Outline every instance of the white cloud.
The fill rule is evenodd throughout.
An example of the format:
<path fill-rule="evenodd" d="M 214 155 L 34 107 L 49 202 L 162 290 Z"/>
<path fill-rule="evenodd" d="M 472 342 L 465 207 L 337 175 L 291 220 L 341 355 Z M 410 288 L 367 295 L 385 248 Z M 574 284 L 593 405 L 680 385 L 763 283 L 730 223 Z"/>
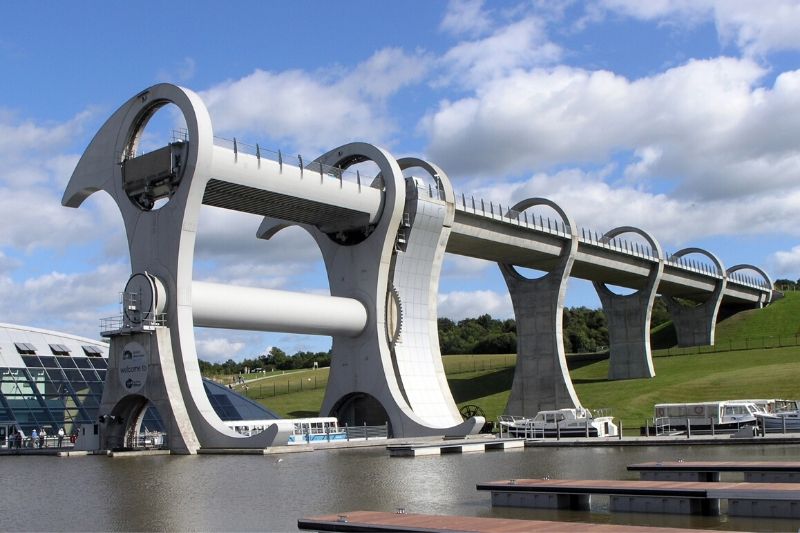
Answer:
<path fill-rule="evenodd" d="M 695 60 L 653 76 L 632 81 L 608 71 L 590 71 L 563 66 L 515 72 L 479 85 L 473 94 L 457 101 L 445 101 L 423 119 L 422 125 L 430 136 L 428 156 L 446 169 L 451 177 L 467 175 L 494 177 L 566 164 L 604 164 L 623 153 L 635 154 L 625 175 L 640 181 L 655 178 L 674 181 L 677 194 L 687 198 L 710 199 L 781 189 L 796 183 L 800 172 L 800 150 L 792 140 L 800 137 L 800 70 L 778 75 L 772 88 L 757 86 L 766 71 L 751 60 L 718 58 L 709 60 Z"/>
<path fill-rule="evenodd" d="M 734 44 L 748 56 L 764 55 L 772 51 L 800 49 L 800 34 L 797 30 L 800 25 L 800 4 L 793 0 L 769 0 L 763 1 L 741 0 L 652 0 L 648 1 L 632 0 L 601 0 L 600 7 L 605 9 L 643 20 L 693 26 L 705 20 L 714 20 L 721 42 Z"/>
<path fill-rule="evenodd" d="M 453 255 L 446 255 L 442 270 L 442 276 L 449 279 L 462 278 L 473 278 L 479 276 L 489 268 L 497 268 L 493 262 L 489 262 L 485 260 L 463 256 Z"/>
<path fill-rule="evenodd" d="M 608 168 L 593 173 L 572 168 L 552 174 L 539 173 L 526 180 L 514 182 L 495 181 L 475 191 L 476 199 L 483 198 L 508 205 L 525 198 L 541 196 L 555 201 L 572 217 L 578 227 L 602 233 L 619 226 L 634 226 L 647 230 L 665 247 L 667 252 L 701 239 L 724 235 L 734 236 L 743 235 L 772 234 L 779 228 L 790 235 L 800 236 L 800 190 L 780 191 L 738 198 L 723 198 L 697 203 L 627 185 L 612 186 L 607 182 Z M 545 217 L 553 217 L 552 213 L 544 213 Z"/>
<path fill-rule="evenodd" d="M 784 276 L 792 280 L 797 280 L 800 276 L 800 244 L 788 250 L 782 250 L 775 252 L 769 260 L 772 270 L 776 277 L 780 277 Z"/>
<path fill-rule="evenodd" d="M 269 240 L 256 239 L 256 232 L 263 217 L 204 206 L 201 213 L 195 250 L 195 279 L 236 285 L 291 290 L 307 290 L 308 277 L 321 265 L 322 256 L 316 243 L 306 231 L 298 227 L 285 228 Z M 317 283 L 327 288 L 327 278 L 317 276 Z"/>
<path fill-rule="evenodd" d="M 513 317 L 513 308 L 510 297 L 507 292 L 502 294 L 489 290 L 479 290 L 475 291 L 454 291 L 446 293 L 440 293 L 438 297 L 438 316 L 452 319 L 457 321 L 465 318 L 476 317 L 483 314 L 489 314 L 495 318 L 508 318 Z"/>
<path fill-rule="evenodd" d="M 483 8 L 484 4 L 484 0 L 450 0 L 444 17 L 440 25 L 440 29 L 454 35 L 480 35 L 485 33 L 490 27 L 490 20 Z"/>
<path fill-rule="evenodd" d="M 422 54 L 408 54 L 402 50 L 389 48 L 377 51 L 369 59 L 349 70 L 341 69 L 335 72 L 308 72 L 297 70 L 274 72 L 258 70 L 240 79 L 227 81 L 202 92 L 202 96 L 210 111 L 216 132 L 223 134 L 248 134 L 256 136 L 252 143 L 264 137 L 277 142 L 289 142 L 300 151 L 315 154 L 356 139 L 368 139 L 375 144 L 385 141 L 394 130 L 393 121 L 383 108 L 386 99 L 407 85 L 419 81 L 428 68 L 429 60 Z"/>
<path fill-rule="evenodd" d="M 119 314 L 117 293 L 121 292 L 129 275 L 128 266 L 121 264 L 102 265 L 93 270 L 79 273 L 67 273 L 55 271 L 17 281 L 8 275 L 0 277 L 0 321 L 63 331 L 92 338 L 99 338 L 100 318 Z"/>
<path fill-rule="evenodd" d="M 437 84 L 455 83 L 468 86 L 478 86 L 486 81 L 507 75 L 517 69 L 540 65 L 551 64 L 561 58 L 562 49 L 547 38 L 544 21 L 536 17 L 530 16 L 500 28 L 491 35 L 478 40 L 461 42 L 446 52 L 441 59 L 444 71 Z"/>
<path fill-rule="evenodd" d="M 216 337 L 195 340 L 198 354 L 198 358 L 210 362 L 223 362 L 229 359 L 237 360 L 242 358 L 245 354 L 240 353 L 246 346 L 246 342 L 236 341 L 232 341 L 228 338 Z"/>

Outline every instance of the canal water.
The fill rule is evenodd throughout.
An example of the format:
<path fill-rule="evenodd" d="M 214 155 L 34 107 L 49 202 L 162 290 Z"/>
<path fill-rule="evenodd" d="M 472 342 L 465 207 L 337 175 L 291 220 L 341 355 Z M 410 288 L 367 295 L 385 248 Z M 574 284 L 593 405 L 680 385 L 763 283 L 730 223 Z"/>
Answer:
<path fill-rule="evenodd" d="M 474 490 L 477 483 L 491 480 L 533 477 L 603 479 L 637 479 L 624 468 L 630 463 L 660 460 L 799 460 L 800 445 L 730 446 L 546 448 L 411 458 L 389 458 L 384 447 L 309 452 L 267 456 L 166 456 L 109 458 L 100 456 L 60 458 L 56 457 L 7 456 L 0 459 L 3 486 L 0 501 L 1 531 L 187 531 L 294 531 L 299 517 L 359 510 L 394 511 L 401 507 L 408 512 L 667 526 L 759 531 L 798 531 L 800 520 L 754 519 L 668 515 L 608 513 L 608 498 L 593 497 L 591 512 L 492 508 L 489 494 Z"/>

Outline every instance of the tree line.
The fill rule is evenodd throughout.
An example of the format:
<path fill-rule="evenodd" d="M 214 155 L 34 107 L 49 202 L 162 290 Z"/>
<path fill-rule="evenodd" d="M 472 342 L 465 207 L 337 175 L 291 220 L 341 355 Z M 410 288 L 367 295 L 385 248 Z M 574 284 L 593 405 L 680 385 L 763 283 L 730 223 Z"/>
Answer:
<path fill-rule="evenodd" d="M 324 352 L 317 352 L 299 351 L 291 356 L 278 347 L 273 347 L 268 353 L 250 358 L 246 358 L 239 362 L 229 359 L 223 363 L 215 363 L 199 360 L 200 371 L 204 375 L 233 374 L 244 374 L 246 370 L 251 372 L 279 370 L 290 370 L 314 367 L 314 362 L 319 367 L 330 367 L 331 356 L 330 351 Z"/>
<path fill-rule="evenodd" d="M 439 340 L 441 352 L 446 355 L 455 354 L 471 354 L 516 353 L 517 332 L 515 319 L 499 320 L 486 314 L 475 318 L 469 318 L 456 322 L 447 318 L 438 319 Z M 592 309 L 583 307 L 563 308 L 562 328 L 565 353 L 580 353 L 601 351 L 606 350 L 609 344 L 607 321 L 602 309 Z M 670 320 L 666 306 L 661 299 L 657 298 L 654 303 L 651 318 L 651 328 Z"/>
<path fill-rule="evenodd" d="M 515 353 L 517 348 L 517 332 L 515 319 L 496 319 L 487 313 L 477 317 L 454 321 L 448 318 L 438 318 L 439 341 L 441 353 L 445 355 L 458 354 L 502 354 Z M 314 352 L 300 351 L 291 356 L 274 346 L 269 353 L 237 362 L 229 359 L 223 363 L 211 363 L 200 360 L 200 368 L 203 375 L 220 374 L 243 374 L 246 368 L 252 371 L 290 370 L 306 368 L 330 366 L 331 352 Z M 607 321 L 602 310 L 583 307 L 575 307 L 563 309 L 563 335 L 565 352 L 570 353 L 596 352 L 606 350 L 609 344 Z M 651 315 L 651 328 L 671 320 L 666 307 L 661 299 L 656 298 Z"/>
<path fill-rule="evenodd" d="M 779 279 L 774 282 L 775 289 L 782 291 L 794 291 L 800 289 L 800 279 L 796 281 L 791 280 L 787 279 Z"/>

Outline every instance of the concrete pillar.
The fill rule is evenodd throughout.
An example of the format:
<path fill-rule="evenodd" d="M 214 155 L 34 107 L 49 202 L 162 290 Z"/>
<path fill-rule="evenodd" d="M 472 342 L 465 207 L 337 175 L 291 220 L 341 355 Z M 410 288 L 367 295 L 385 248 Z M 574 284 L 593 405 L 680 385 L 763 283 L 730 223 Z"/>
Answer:
<path fill-rule="evenodd" d="M 715 327 L 720 306 L 727 281 L 727 275 L 721 261 L 712 253 L 699 248 L 685 248 L 673 254 L 670 259 L 672 261 L 693 253 L 705 255 L 715 264 L 720 277 L 714 290 L 705 302 L 692 306 L 667 295 L 662 296 L 670 314 L 677 336 L 678 346 L 697 346 L 714 345 Z"/>
<path fill-rule="evenodd" d="M 378 165 L 380 173 L 373 185 L 384 189 L 384 204 L 381 216 L 376 225 L 347 233 L 328 234 L 313 226 L 303 225 L 316 241 L 325 261 L 331 295 L 359 300 L 367 310 L 368 318 L 365 330 L 356 336 L 334 335 L 330 373 L 321 410 L 322 415 L 338 416 L 340 422 L 374 425 L 389 422 L 392 436 L 397 437 L 477 433 L 485 422 L 481 416 L 462 420 L 446 381 L 438 345 L 436 309 L 439 273 L 455 210 L 453 193 L 445 174 L 437 167 L 417 159 L 394 160 L 385 150 L 363 143 L 352 143 L 329 152 L 311 163 L 346 169 L 350 164 L 370 160 Z M 405 180 L 402 170 L 418 166 L 429 173 L 438 186 L 419 191 L 415 182 Z M 259 237 L 268 238 L 287 225 L 286 221 L 265 218 L 258 232 Z"/>
<path fill-rule="evenodd" d="M 510 292 L 515 314 L 517 333 L 517 361 L 510 395 L 505 411 L 508 415 L 533 417 L 541 410 L 572 408 L 580 405 L 569 375 L 565 355 L 562 332 L 563 310 L 566 288 L 578 243 L 574 224 L 562 209 L 552 201 L 541 198 L 532 198 L 519 203 L 513 207 L 512 211 L 522 211 L 536 205 L 548 205 L 560 214 L 570 235 L 564 241 L 561 255 L 558 262 L 549 273 L 538 279 L 528 279 L 519 274 L 513 266 L 508 264 L 498 264 Z"/>
<path fill-rule="evenodd" d="M 652 307 L 663 270 L 663 256 L 659 243 L 648 233 L 635 227 L 620 227 L 606 233 L 602 240 L 606 242 L 623 233 L 638 233 L 648 241 L 656 257 L 646 285 L 636 293 L 625 295 L 616 294 L 609 290 L 603 282 L 593 282 L 601 301 L 608 325 L 610 357 L 608 379 L 612 380 L 623 379 L 650 378 L 655 376 L 650 345 L 650 322 Z"/>

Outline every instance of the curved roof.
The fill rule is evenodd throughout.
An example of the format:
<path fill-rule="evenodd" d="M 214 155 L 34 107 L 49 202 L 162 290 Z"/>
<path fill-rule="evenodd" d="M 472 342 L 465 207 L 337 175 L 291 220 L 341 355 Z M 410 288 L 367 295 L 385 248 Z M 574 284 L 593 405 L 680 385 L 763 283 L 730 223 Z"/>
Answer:
<path fill-rule="evenodd" d="M 107 357 L 109 348 L 107 343 L 93 339 L 39 328 L 4 323 L 0 323 L 0 367 L 25 367 L 20 355 L 26 354 L 47 355 L 68 355 L 74 357 L 98 356 Z"/>

